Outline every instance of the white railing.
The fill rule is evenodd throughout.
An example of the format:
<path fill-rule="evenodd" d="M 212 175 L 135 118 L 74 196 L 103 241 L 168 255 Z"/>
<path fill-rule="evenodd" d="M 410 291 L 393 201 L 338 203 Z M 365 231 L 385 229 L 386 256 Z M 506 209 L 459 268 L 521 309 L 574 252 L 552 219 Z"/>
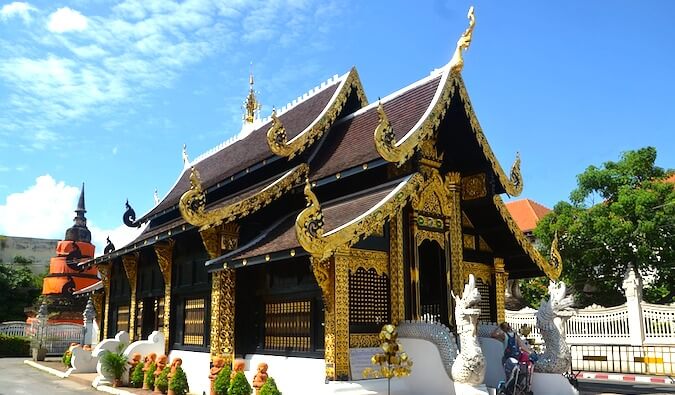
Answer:
<path fill-rule="evenodd" d="M 27 323 L 22 321 L 9 321 L 0 323 L 0 334 L 11 336 L 25 336 L 27 335 L 26 331 Z"/>
<path fill-rule="evenodd" d="M 77 343 L 82 344 L 84 337 L 84 326 L 80 324 L 72 324 L 58 323 L 56 324 L 48 324 L 44 330 L 44 337 L 45 341 L 44 345 L 49 355 L 57 354 L 61 354 L 67 350 L 71 343 Z"/>
<path fill-rule="evenodd" d="M 637 339 L 644 339 L 643 344 L 656 345 L 675 345 L 675 306 L 657 305 L 641 302 L 639 311 L 633 313 L 633 317 L 627 304 L 614 307 L 591 306 L 577 311 L 577 313 L 566 322 L 566 339 L 568 344 L 573 345 L 601 344 L 606 345 L 615 344 L 619 345 L 632 344 L 636 336 L 630 331 L 639 326 L 631 325 L 631 320 L 644 321 L 643 334 L 638 334 Z M 536 324 L 536 310 L 527 307 L 519 311 L 505 311 L 505 319 L 516 331 L 527 325 L 531 330 L 529 337 L 537 343 L 541 343 L 542 339 Z"/>
<path fill-rule="evenodd" d="M 645 343 L 654 344 L 675 344 L 675 306 L 668 306 L 656 305 L 643 302 L 641 305 L 643 314 L 645 335 Z"/>

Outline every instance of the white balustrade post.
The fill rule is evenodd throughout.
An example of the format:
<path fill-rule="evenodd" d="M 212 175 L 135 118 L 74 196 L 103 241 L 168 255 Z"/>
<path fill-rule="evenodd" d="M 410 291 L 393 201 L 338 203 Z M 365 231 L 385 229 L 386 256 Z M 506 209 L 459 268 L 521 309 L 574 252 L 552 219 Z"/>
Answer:
<path fill-rule="evenodd" d="M 630 335 L 630 344 L 639 346 L 643 345 L 645 339 L 644 322 L 642 308 L 641 304 L 642 300 L 642 279 L 632 264 L 629 264 L 623 282 L 622 286 L 625 292 L 628 318 L 628 327 Z"/>
<path fill-rule="evenodd" d="M 85 332 L 84 337 L 84 345 L 92 345 L 94 342 L 94 320 L 96 313 L 91 297 L 89 297 L 83 314 L 84 328 Z"/>

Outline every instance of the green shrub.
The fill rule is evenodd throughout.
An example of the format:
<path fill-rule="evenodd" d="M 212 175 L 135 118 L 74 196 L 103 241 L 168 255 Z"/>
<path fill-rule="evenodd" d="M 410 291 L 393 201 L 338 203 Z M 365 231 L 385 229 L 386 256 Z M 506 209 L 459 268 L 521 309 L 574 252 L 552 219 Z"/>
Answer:
<path fill-rule="evenodd" d="M 70 350 L 66 350 L 63 355 L 61 360 L 63 364 L 66 368 L 70 368 L 71 367 L 72 353 Z"/>
<path fill-rule="evenodd" d="M 156 364 L 157 363 L 153 362 L 148 366 L 148 369 L 145 375 L 145 383 L 149 389 L 154 389 L 154 385 L 155 379 L 154 372 L 156 369 Z"/>
<path fill-rule="evenodd" d="M 142 387 L 144 376 L 143 368 L 144 364 L 141 362 L 139 362 L 134 369 L 131 374 L 130 381 L 131 386 L 135 388 L 138 388 Z"/>
<path fill-rule="evenodd" d="M 214 383 L 214 388 L 217 395 L 227 395 L 230 384 L 231 369 L 230 366 L 225 366 L 218 374 Z"/>
<path fill-rule="evenodd" d="M 170 372 L 170 366 L 166 366 L 157 377 L 155 381 L 155 387 L 160 391 L 163 393 L 166 393 L 168 388 L 169 383 L 168 382 L 168 375 Z"/>
<path fill-rule="evenodd" d="M 170 381 L 169 386 L 170 390 L 174 391 L 175 395 L 185 395 L 189 392 L 189 388 L 186 375 L 180 366 L 178 366 L 175 372 Z"/>
<path fill-rule="evenodd" d="M 103 371 L 112 375 L 116 379 L 120 379 L 124 373 L 127 369 L 127 364 L 128 362 L 126 357 L 123 353 L 123 349 L 121 346 L 117 352 L 112 352 L 108 351 L 103 354 L 100 359 Z"/>
<path fill-rule="evenodd" d="M 248 382 L 243 372 L 238 372 L 232 380 L 229 388 L 227 394 L 230 395 L 251 395 L 252 391 L 252 388 Z"/>
<path fill-rule="evenodd" d="M 261 388 L 260 391 L 260 395 L 282 395 L 282 394 L 278 389 L 276 385 L 275 381 L 272 377 L 268 377 L 268 378 L 265 383 Z"/>
<path fill-rule="evenodd" d="M 0 357 L 26 357 L 30 356 L 30 339 L 25 337 L 15 336 L 11 336 L 0 334 Z"/>

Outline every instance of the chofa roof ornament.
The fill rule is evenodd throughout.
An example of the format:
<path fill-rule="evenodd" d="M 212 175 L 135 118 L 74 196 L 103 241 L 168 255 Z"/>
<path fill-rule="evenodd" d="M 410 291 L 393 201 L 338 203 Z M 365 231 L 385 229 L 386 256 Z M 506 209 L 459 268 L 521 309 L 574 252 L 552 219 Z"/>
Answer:
<path fill-rule="evenodd" d="M 450 67 L 452 72 L 460 73 L 462 71 L 464 63 L 463 56 L 463 51 L 466 51 L 469 47 L 472 40 L 472 34 L 475 26 L 475 22 L 474 7 L 470 6 L 467 16 L 469 20 L 469 26 L 464 32 L 459 39 L 457 43 L 456 49 L 450 62 Z"/>

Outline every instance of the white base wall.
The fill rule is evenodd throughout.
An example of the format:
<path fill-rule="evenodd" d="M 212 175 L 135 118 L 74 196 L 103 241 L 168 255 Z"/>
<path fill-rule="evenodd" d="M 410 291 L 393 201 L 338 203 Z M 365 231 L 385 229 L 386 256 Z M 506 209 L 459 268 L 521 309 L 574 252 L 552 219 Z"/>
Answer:
<path fill-rule="evenodd" d="M 495 339 L 487 337 L 479 337 L 479 342 L 485 358 L 486 364 L 486 372 L 484 382 L 487 386 L 487 387 L 496 388 L 499 382 L 505 380 L 504 370 L 501 361 L 503 354 L 503 346 L 501 342 Z"/>
<path fill-rule="evenodd" d="M 189 389 L 191 394 L 210 394 L 210 381 L 208 377 L 210 369 L 210 354 L 207 352 L 197 352 L 178 350 L 171 350 L 169 354 L 169 359 L 170 361 L 177 357 L 182 359 L 182 368 L 186 374 L 188 381 Z"/>
<path fill-rule="evenodd" d="M 250 354 L 245 357 L 246 365 L 246 376 L 250 384 L 257 371 L 257 367 L 259 363 L 264 362 L 268 364 L 268 376 L 273 377 L 280 391 L 285 394 L 318 394 L 325 393 L 325 371 L 325 364 L 324 359 L 306 358 L 276 356 L 257 354 Z"/>
<path fill-rule="evenodd" d="M 534 394 L 541 395 L 578 395 L 579 393 L 569 382 L 567 379 L 560 374 L 539 373 L 535 372 L 532 378 L 532 386 L 531 388 Z"/>

